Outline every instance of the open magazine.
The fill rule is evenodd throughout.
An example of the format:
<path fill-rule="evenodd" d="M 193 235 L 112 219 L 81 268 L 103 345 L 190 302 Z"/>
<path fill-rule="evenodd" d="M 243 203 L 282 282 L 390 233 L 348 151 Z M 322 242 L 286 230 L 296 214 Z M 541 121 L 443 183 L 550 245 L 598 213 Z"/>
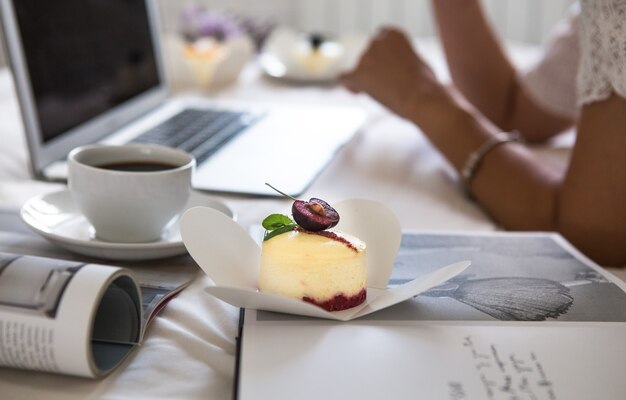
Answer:
<path fill-rule="evenodd" d="M 141 341 L 147 325 L 168 300 L 188 285 L 197 273 L 196 267 L 185 257 L 147 263 L 134 263 L 126 267 L 106 265 L 80 260 L 70 254 L 53 249 L 44 242 L 16 233 L 0 232 L 0 367 L 10 367 L 95 378 L 104 376 L 118 366 Z M 57 252 L 63 258 L 40 257 L 32 254 L 57 256 Z"/>

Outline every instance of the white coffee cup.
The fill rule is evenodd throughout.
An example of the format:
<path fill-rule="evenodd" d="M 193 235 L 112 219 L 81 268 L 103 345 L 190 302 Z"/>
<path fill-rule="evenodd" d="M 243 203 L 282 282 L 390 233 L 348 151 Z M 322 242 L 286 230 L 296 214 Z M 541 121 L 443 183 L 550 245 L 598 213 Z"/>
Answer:
<path fill-rule="evenodd" d="M 195 167 L 195 159 L 189 154 L 182 151 L 157 145 L 139 144 L 125 145 L 90 145 L 77 148 L 71 151 L 68 158 L 68 184 L 74 200 L 78 208 L 93 226 L 97 238 L 113 242 L 150 242 L 160 240 L 164 231 L 181 213 L 190 196 L 192 173 Z"/>

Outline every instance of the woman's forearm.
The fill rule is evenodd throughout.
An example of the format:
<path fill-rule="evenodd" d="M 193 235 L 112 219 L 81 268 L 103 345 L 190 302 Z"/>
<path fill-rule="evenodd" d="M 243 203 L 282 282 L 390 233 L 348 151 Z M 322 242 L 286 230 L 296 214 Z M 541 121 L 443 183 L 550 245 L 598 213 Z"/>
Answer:
<path fill-rule="evenodd" d="M 508 229 L 519 230 L 557 230 L 557 216 L 555 208 L 558 200 L 558 186 L 562 180 L 563 172 L 552 168 L 541 162 L 524 146 L 516 143 L 505 143 L 497 146 L 488 152 L 481 161 L 470 183 L 469 189 L 474 197 L 494 219 Z M 450 97 L 448 101 L 438 102 L 438 111 L 429 110 L 431 118 L 425 118 L 417 112 L 414 121 L 432 142 L 444 155 L 457 171 L 462 171 L 470 154 L 475 151 L 500 130 L 460 97 Z"/>
<path fill-rule="evenodd" d="M 557 169 L 539 159 L 523 145 L 514 143 L 499 144 L 485 155 L 469 184 L 471 193 L 489 214 L 508 230 L 558 231 L 589 256 L 604 265 L 626 266 L 626 170 L 623 166 L 623 152 L 626 147 L 626 100 L 614 95 L 611 99 L 584 108 L 578 130 L 578 139 L 568 170 Z M 414 121 L 460 173 L 470 154 L 498 132 L 498 128 L 461 99 L 451 96 L 448 101 L 440 101 L 438 111 L 430 110 L 431 116 L 446 115 L 445 122 L 440 118 L 425 118 L 416 111 Z"/>
<path fill-rule="evenodd" d="M 484 115 L 502 129 L 509 129 L 511 109 L 514 108 L 515 94 L 515 70 L 501 46 L 483 12 L 480 1 L 476 0 L 433 0 L 432 4 L 450 72 L 455 85 L 468 100 Z"/>

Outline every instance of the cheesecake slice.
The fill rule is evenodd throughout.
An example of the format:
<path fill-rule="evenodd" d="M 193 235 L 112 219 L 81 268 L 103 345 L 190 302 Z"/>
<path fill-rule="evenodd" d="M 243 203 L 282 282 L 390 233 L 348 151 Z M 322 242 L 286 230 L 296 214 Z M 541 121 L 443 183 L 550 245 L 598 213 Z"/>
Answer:
<path fill-rule="evenodd" d="M 345 310 L 363 303 L 366 297 L 366 244 L 354 236 L 339 232 L 326 230 L 313 232 L 298 228 L 288 232 L 277 235 L 263 242 L 259 283 L 259 290 L 295 298 L 317 305 L 329 311 Z"/>

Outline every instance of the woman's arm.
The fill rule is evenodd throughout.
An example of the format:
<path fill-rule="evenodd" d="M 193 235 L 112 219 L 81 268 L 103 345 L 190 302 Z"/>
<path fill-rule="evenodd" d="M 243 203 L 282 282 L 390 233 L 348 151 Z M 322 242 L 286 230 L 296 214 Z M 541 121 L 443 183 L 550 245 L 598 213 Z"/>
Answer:
<path fill-rule="evenodd" d="M 450 72 L 455 85 L 465 97 L 469 101 L 486 117 L 502 130 L 519 130 L 528 141 L 539 141 L 544 140 L 572 126 L 573 121 L 566 117 L 555 115 L 544 108 L 527 95 L 520 81 L 520 78 L 497 39 L 486 18 L 478 0 L 433 0 L 432 2 L 439 29 L 439 35 L 442 42 Z"/>
<path fill-rule="evenodd" d="M 469 185 L 469 190 L 494 219 L 509 229 L 558 231 L 592 258 L 604 265 L 626 265 L 626 105 L 626 99 L 614 96 L 607 100 L 584 107 L 580 120 L 578 138 L 569 168 L 565 171 L 557 170 L 540 161 L 523 145 L 512 143 L 501 144 L 486 154 Z M 356 70 L 344 76 L 344 83 L 353 90 L 366 92 L 393 111 L 415 123 L 458 171 L 462 170 L 470 154 L 501 130 L 460 95 L 440 84 L 428 66 L 413 51 L 408 39 L 399 30 L 387 29 L 373 41 Z"/>
<path fill-rule="evenodd" d="M 471 192 L 488 212 L 508 229 L 517 230 L 546 230 L 559 232 L 586 254 L 603 265 L 626 266 L 626 156 L 626 99 L 613 95 L 607 100 L 584 106 L 577 129 L 578 138 L 568 167 L 564 172 L 549 168 L 521 145 L 511 144 L 500 145 L 486 155 L 471 184 Z M 449 104 L 447 113 L 461 115 L 455 119 L 455 126 L 434 128 L 428 135 L 446 156 L 461 152 L 455 148 L 454 137 L 460 131 L 479 138 L 497 132 L 497 128 L 481 120 L 480 116 L 454 104 Z M 465 162 L 461 156 L 454 164 L 458 168 Z M 473 148 L 467 147 L 463 151 L 472 152 Z"/>
<path fill-rule="evenodd" d="M 626 98 L 613 94 L 608 99 L 583 106 L 581 115 L 577 128 L 577 140 L 565 178 L 560 187 L 557 212 L 558 229 L 570 240 L 581 248 L 586 253 L 607 265 L 626 266 Z"/>

